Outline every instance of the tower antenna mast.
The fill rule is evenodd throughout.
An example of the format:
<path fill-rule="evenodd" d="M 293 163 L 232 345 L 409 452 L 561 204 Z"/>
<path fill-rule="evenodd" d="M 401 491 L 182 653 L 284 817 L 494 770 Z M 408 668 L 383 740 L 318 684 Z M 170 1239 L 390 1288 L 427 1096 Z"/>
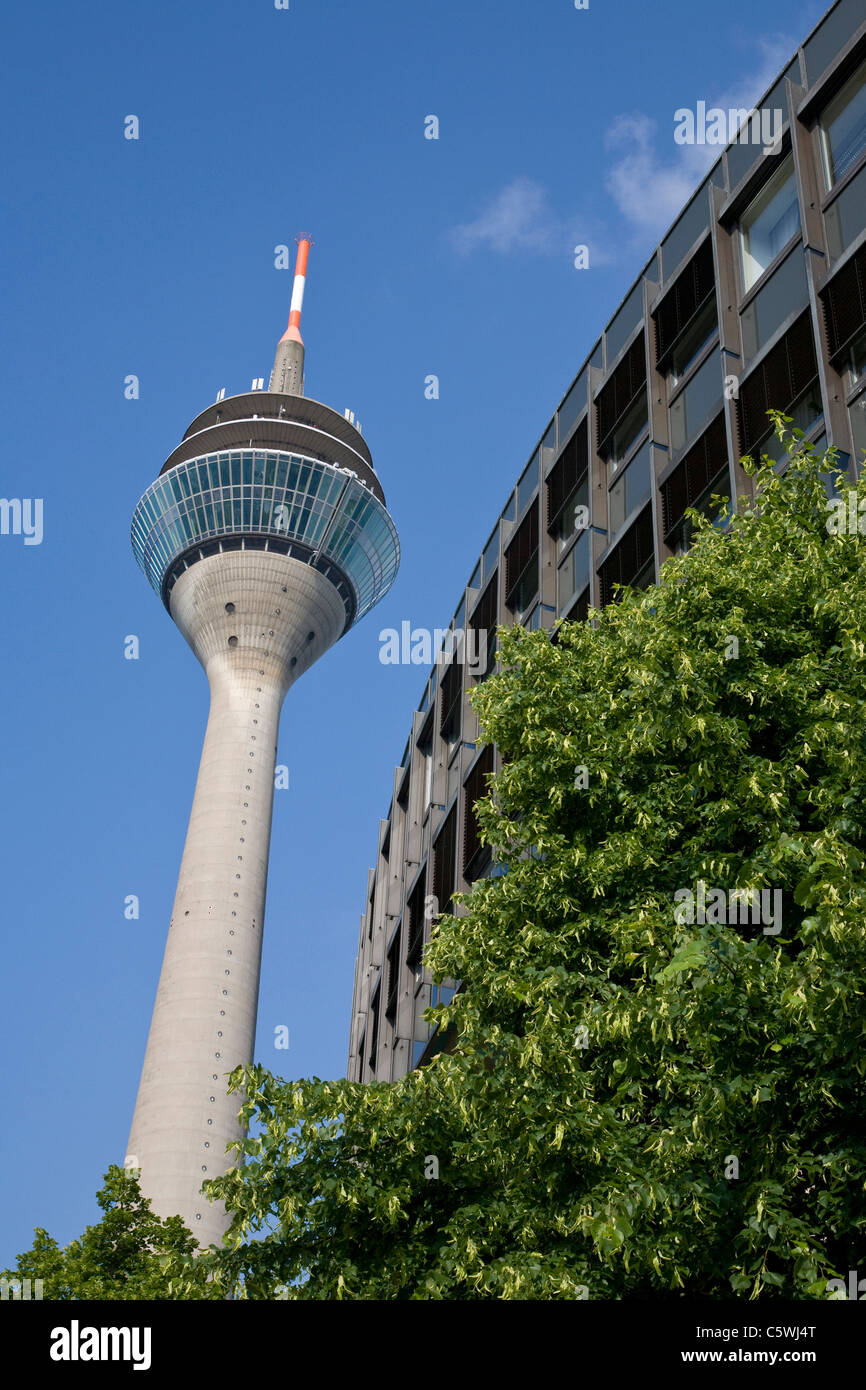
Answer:
<path fill-rule="evenodd" d="M 300 331 L 300 323 L 306 279 L 309 250 L 314 243 L 309 236 L 296 238 L 298 248 L 291 300 L 288 326 L 278 344 L 268 390 L 273 393 L 300 396 L 304 395 L 304 362 L 305 350 Z"/>

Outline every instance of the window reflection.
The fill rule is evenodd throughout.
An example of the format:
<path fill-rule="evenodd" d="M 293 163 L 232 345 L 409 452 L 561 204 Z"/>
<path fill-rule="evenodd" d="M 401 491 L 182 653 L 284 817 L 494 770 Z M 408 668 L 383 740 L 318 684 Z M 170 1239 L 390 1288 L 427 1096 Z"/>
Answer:
<path fill-rule="evenodd" d="M 828 191 L 854 165 L 866 148 L 866 63 L 864 63 L 830 103 L 823 114 L 820 122 L 825 180 Z"/>
<path fill-rule="evenodd" d="M 621 529 L 627 518 L 651 496 L 651 451 L 648 439 L 629 464 L 620 474 L 609 490 L 609 530 L 611 538 Z"/>
<path fill-rule="evenodd" d="M 741 266 L 744 292 L 748 291 L 766 270 L 800 228 L 799 206 L 792 159 L 789 154 L 777 171 L 749 206 L 740 221 Z"/>

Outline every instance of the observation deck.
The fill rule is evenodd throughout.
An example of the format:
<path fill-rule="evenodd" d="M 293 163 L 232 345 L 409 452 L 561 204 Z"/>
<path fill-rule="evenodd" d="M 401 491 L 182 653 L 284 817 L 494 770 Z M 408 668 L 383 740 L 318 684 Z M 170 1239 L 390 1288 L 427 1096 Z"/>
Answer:
<path fill-rule="evenodd" d="M 329 407 L 308 398 L 253 391 L 214 403 L 192 421 L 182 440 L 137 505 L 132 522 L 132 546 L 139 565 L 167 608 L 176 579 L 199 560 L 223 551 L 243 549 L 271 550 L 303 561 L 323 573 L 338 590 L 346 612 L 344 632 L 376 604 L 392 585 L 399 565 L 399 540 L 366 442 L 352 423 Z"/>

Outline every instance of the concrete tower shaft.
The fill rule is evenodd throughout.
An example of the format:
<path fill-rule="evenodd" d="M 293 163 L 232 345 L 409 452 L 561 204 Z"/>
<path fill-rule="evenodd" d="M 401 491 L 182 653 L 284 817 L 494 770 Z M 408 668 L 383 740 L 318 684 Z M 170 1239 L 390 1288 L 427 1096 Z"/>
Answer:
<path fill-rule="evenodd" d="M 340 636 L 345 622 L 344 604 L 331 583 L 312 567 L 286 556 L 256 550 L 226 552 L 200 561 L 180 577 L 171 594 L 171 615 L 207 672 L 211 695 L 210 712 L 126 1160 L 141 1171 L 141 1188 L 160 1214 L 179 1213 L 202 1244 L 219 1243 L 227 1223 L 224 1210 L 201 1197 L 200 1181 L 223 1174 L 236 1159 L 225 1147 L 243 1136 L 236 1117 L 243 1097 L 226 1095 L 226 1073 L 253 1058 L 279 718 L 283 699 L 292 682 Z"/>
<path fill-rule="evenodd" d="M 279 719 L 290 684 L 386 594 L 398 572 L 399 542 L 367 444 L 352 423 L 329 407 L 303 397 L 303 346 L 299 329 L 309 239 L 301 240 L 288 325 L 277 350 L 270 390 L 220 399 L 197 416 L 135 508 L 131 539 L 138 563 L 206 671 L 210 687 L 210 712 L 126 1158 L 140 1172 L 141 1188 L 161 1217 L 179 1214 L 202 1246 L 219 1242 L 229 1223 L 225 1210 L 201 1196 L 201 1182 L 224 1174 L 238 1159 L 225 1148 L 243 1136 L 237 1117 L 243 1097 L 226 1095 L 226 1074 L 253 1061 Z"/>

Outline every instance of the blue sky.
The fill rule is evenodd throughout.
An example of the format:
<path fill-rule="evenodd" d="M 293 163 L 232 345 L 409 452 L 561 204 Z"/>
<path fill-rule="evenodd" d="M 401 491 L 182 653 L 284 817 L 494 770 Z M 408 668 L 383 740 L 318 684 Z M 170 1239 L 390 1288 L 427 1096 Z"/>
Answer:
<path fill-rule="evenodd" d="M 359 416 L 402 539 L 403 567 L 388 597 L 291 690 L 283 712 L 278 760 L 290 766 L 290 790 L 276 793 L 256 1058 L 286 1075 L 342 1076 L 345 1069 L 354 960 L 369 863 L 426 670 L 378 662 L 381 628 L 446 626 L 512 484 L 598 334 L 706 169 L 708 151 L 674 144 L 675 108 L 747 104 L 760 96 L 826 7 L 797 0 L 728 0 L 717 22 L 691 0 L 594 0 L 581 12 L 568 0 L 438 0 L 293 0 L 287 12 L 267 0 L 166 0 L 139 6 L 53 3 L 12 8 L 5 19 L 2 349 L 5 414 L 0 496 L 44 499 L 43 543 L 1 535 L 2 629 L 3 1076 L 0 1145 L 0 1266 L 29 1245 L 36 1224 L 66 1242 L 98 1215 L 93 1195 L 108 1164 L 123 1161 L 207 714 L 206 678 L 135 564 L 127 535 L 134 505 L 192 419 L 224 386 L 231 395 L 268 373 L 287 315 L 291 276 L 274 268 L 274 246 L 314 234 L 304 314 L 308 394 Z M 573 245 L 590 246 L 590 269 L 574 270 Z M 140 661 L 123 660 L 125 635 L 140 637 Z M 139 116 L 140 140 L 123 139 L 124 117 Z M 278 1024 L 290 1028 L 289 1052 L 273 1050 Z M 136 893 L 140 920 L 124 919 L 124 898 Z M 128 374 L 140 377 L 140 399 L 123 398 Z M 439 140 L 424 139 L 425 116 L 439 117 Z M 439 400 L 424 399 L 427 375 L 440 377 Z"/>

